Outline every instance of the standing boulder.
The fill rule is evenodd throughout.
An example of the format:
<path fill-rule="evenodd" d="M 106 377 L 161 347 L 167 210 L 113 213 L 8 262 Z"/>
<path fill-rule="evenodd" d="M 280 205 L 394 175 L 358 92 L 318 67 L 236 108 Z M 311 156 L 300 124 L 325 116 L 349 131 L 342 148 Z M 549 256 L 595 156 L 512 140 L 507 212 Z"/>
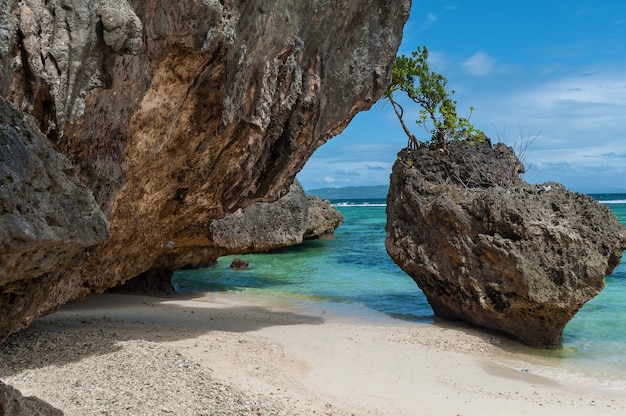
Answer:
<path fill-rule="evenodd" d="M 249 262 L 250 261 L 236 257 L 232 260 L 230 267 L 231 269 L 240 270 L 244 270 L 249 268 Z"/>
<path fill-rule="evenodd" d="M 570 192 L 559 184 L 531 185 L 522 180 L 523 166 L 510 147 L 500 144 L 493 146 L 488 140 L 482 143 L 454 142 L 445 151 L 423 147 L 415 151 L 403 150 L 393 168 L 387 203 L 386 248 L 392 258 L 421 288 L 437 316 L 462 321 L 505 334 L 530 346 L 553 347 L 561 345 L 563 328 L 584 304 L 604 288 L 604 279 L 619 263 L 626 245 L 626 231 L 607 207 L 601 205 L 588 196 Z"/>

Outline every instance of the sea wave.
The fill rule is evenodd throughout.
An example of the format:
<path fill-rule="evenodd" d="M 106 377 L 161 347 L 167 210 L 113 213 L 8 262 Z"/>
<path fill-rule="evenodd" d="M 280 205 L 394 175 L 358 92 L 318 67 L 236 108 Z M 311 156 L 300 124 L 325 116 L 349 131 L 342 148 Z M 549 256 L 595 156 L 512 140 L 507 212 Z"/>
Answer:
<path fill-rule="evenodd" d="M 602 204 L 626 204 L 626 199 L 619 199 L 615 200 L 599 200 L 598 202 Z"/>
<path fill-rule="evenodd" d="M 337 207 L 386 207 L 386 203 L 369 203 L 365 202 L 363 203 L 341 202 L 337 202 L 339 203 L 335 203 L 331 204 Z"/>

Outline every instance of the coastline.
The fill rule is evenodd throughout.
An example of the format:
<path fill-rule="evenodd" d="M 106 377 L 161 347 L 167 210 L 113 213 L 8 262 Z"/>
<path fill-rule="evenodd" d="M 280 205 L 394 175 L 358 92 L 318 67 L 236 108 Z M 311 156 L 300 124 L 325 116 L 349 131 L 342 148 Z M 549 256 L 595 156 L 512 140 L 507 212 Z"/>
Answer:
<path fill-rule="evenodd" d="M 24 395 L 34 395 L 63 410 L 66 415 L 117 414 L 141 415 L 148 414 L 207 415 L 211 414 L 300 415 L 318 414 L 333 415 L 544 415 L 566 413 L 570 415 L 616 415 L 626 412 L 626 385 L 601 386 L 592 378 L 559 379 L 544 368 L 546 362 L 523 353 L 513 342 L 450 323 L 412 323 L 390 318 L 356 320 L 330 310 L 309 308 L 274 299 L 224 293 L 201 295 L 179 295 L 167 298 L 124 295 L 95 295 L 80 303 L 68 305 L 10 338 L 0 350 L 0 379 L 21 390 Z"/>

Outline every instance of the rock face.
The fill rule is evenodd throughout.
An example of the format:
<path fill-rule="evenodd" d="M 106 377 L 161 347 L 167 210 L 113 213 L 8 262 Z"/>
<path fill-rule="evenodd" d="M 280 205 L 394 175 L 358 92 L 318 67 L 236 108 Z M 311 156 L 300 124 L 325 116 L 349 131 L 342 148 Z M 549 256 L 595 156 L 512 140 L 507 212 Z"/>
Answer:
<path fill-rule="evenodd" d="M 23 257 L 19 266 L 25 270 L 46 270 L 27 279 L 19 270 L 10 271 L 12 282 L 0 281 L 0 338 L 63 304 L 119 284 L 140 274 L 202 264 L 223 251 L 213 245 L 208 231 L 212 222 L 258 201 L 273 202 L 286 193 L 295 176 L 316 148 L 341 131 L 357 112 L 369 108 L 384 92 L 410 6 L 410 0 L 321 1 L 272 0 L 249 2 L 214 1 L 104 0 L 89 2 L 74 0 L 0 0 L 0 94 L 36 119 L 53 149 L 70 160 L 77 179 L 89 190 L 108 223 L 108 237 L 95 245 L 84 249 L 75 261 L 47 269 L 37 257 Z M 98 230 L 90 241 L 80 241 L 86 246 L 102 236 Z M 12 238 L 2 234 L 2 244 L 13 245 Z M 73 199 L 63 199 L 68 207 L 78 203 Z M 45 200 L 49 191 L 44 189 L 37 197 Z M 0 216 L 15 215 L 8 207 Z"/>
<path fill-rule="evenodd" d="M 343 222 L 343 215 L 328 203 L 323 201 L 318 197 L 306 196 L 300 185 L 295 181 L 286 195 L 274 202 L 258 202 L 214 222 L 209 225 L 209 237 L 217 257 L 228 254 L 243 254 L 269 251 L 274 249 L 292 246 L 300 244 L 306 239 L 333 238 L 335 229 Z M 161 295 L 176 293 L 171 281 L 175 270 L 169 268 L 154 268 L 129 280 L 122 285 L 108 290 L 112 293 L 121 293 Z M 230 268 L 241 269 L 248 267 L 247 260 L 235 258 Z M 196 266 L 209 268 L 217 263 L 211 261 Z"/>
<path fill-rule="evenodd" d="M 392 258 L 422 289 L 437 316 L 461 321 L 506 334 L 531 346 L 553 347 L 561 344 L 563 328 L 581 307 L 604 287 L 604 279 L 619 263 L 626 245 L 626 232 L 608 208 L 597 203 L 590 197 L 568 191 L 558 184 L 530 185 L 519 179 L 523 167 L 510 148 L 500 143 L 493 147 L 487 142 L 475 145 L 459 141 L 451 145 L 447 152 L 425 148 L 401 152 L 393 168 L 387 203 L 386 248 Z"/>
<path fill-rule="evenodd" d="M 302 189 L 298 183 L 294 183 L 290 188 L 289 193 L 273 203 L 258 202 L 234 213 L 222 219 L 213 221 L 209 227 L 209 234 L 214 246 L 223 248 L 225 253 L 241 253 L 264 252 L 274 249 L 296 245 L 301 243 L 307 238 L 332 237 L 335 229 L 343 222 L 343 215 L 326 203 L 315 197 L 306 197 Z"/>
<path fill-rule="evenodd" d="M 38 398 L 33 396 L 25 397 L 18 391 L 12 387 L 5 384 L 0 381 L 0 415 L 13 416 L 63 416 L 64 413 L 60 410 L 55 408 Z"/>
<path fill-rule="evenodd" d="M 329 200 L 323 200 L 318 196 L 307 196 L 308 209 L 306 222 L 307 226 L 303 238 L 306 239 L 330 239 L 334 238 L 334 230 L 339 227 L 343 221 L 344 217 L 337 209 L 331 206 Z"/>
<path fill-rule="evenodd" d="M 20 326 L 24 317 L 20 314 L 31 305 L 44 302 L 48 290 L 58 284 L 61 277 L 56 273 L 73 265 L 88 253 L 87 249 L 105 239 L 107 235 L 107 221 L 90 191 L 76 177 L 70 161 L 52 149 L 47 139 L 39 130 L 32 118 L 21 113 L 12 105 L 0 97 L 0 288 L 0 307 L 5 314 L 2 318 L 12 330 Z"/>

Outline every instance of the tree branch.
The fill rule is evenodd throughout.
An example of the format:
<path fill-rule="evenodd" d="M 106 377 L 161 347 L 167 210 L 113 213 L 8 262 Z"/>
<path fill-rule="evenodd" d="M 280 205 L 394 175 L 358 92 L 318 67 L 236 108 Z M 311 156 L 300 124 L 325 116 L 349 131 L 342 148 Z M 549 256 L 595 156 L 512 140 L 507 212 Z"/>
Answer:
<path fill-rule="evenodd" d="M 408 147 L 415 150 L 420 147 L 421 143 L 410 131 L 406 125 L 403 119 L 403 110 L 402 106 L 393 99 L 392 94 L 387 94 L 387 97 L 391 103 L 394 110 L 406 135 L 408 136 L 409 140 L 407 146 Z"/>

